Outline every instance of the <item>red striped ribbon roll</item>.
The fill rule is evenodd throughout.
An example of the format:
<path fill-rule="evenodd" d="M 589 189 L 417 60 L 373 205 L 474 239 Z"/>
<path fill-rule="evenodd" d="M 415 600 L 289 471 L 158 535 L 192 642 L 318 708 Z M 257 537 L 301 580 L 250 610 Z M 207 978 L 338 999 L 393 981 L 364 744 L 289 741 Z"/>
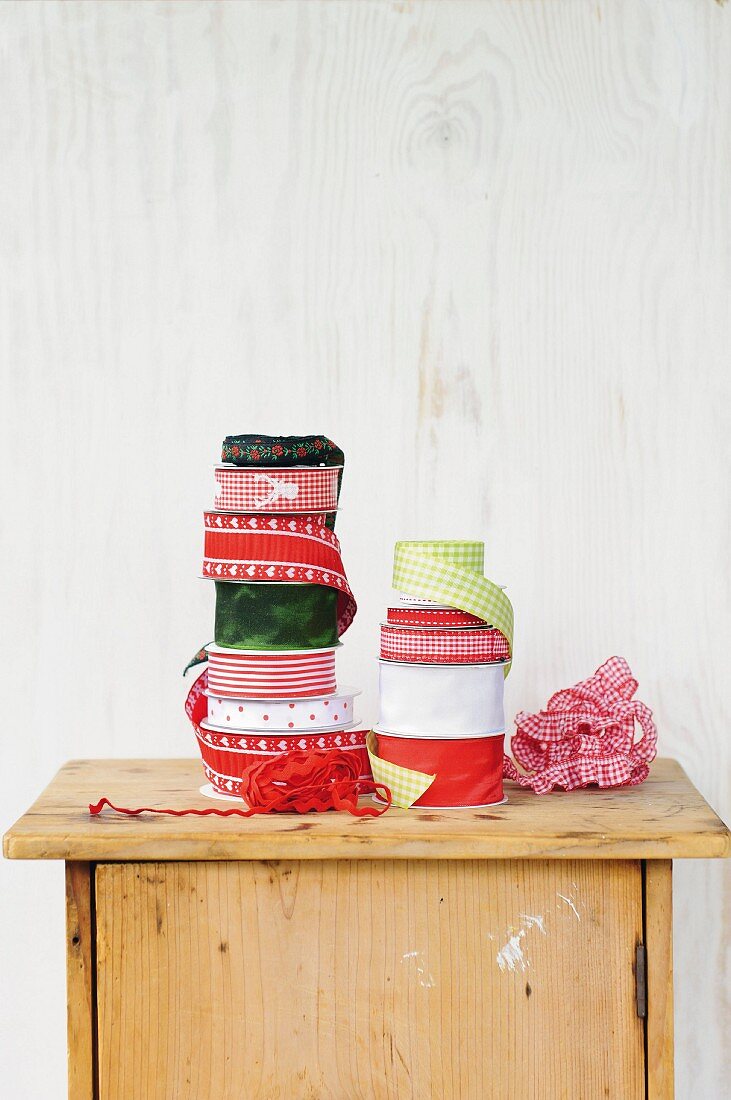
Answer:
<path fill-rule="evenodd" d="M 204 671 L 193 684 L 186 700 L 185 709 L 195 731 L 206 777 L 218 793 L 237 797 L 241 796 L 242 777 L 249 768 L 264 761 L 302 750 L 320 751 L 337 748 L 352 753 L 357 762 L 360 778 L 372 779 L 365 741 L 367 734 L 366 730 L 338 731 L 306 735 L 266 737 L 259 734 L 227 734 L 225 730 L 219 734 L 204 727 L 207 705 L 208 672 Z"/>
<path fill-rule="evenodd" d="M 338 635 L 343 634 L 354 618 L 357 608 L 344 571 L 338 538 L 316 515 L 261 516 L 211 512 L 204 512 L 205 534 L 203 576 L 217 581 L 307 583 L 319 584 L 336 589 L 338 593 Z"/>
<path fill-rule="evenodd" d="M 417 628 L 457 628 L 473 626 L 484 626 L 488 625 L 483 619 L 462 610 L 453 608 L 421 607 L 417 608 L 399 607 L 388 607 L 387 612 L 387 621 L 389 625 L 406 626 Z"/>
<path fill-rule="evenodd" d="M 343 467 L 240 467 L 225 465 L 219 465 L 214 468 L 217 488 L 213 507 L 224 511 L 243 512 L 276 512 L 299 513 L 317 511 L 335 511 L 338 503 L 338 477 Z"/>
<path fill-rule="evenodd" d="M 208 649 L 208 684 L 211 692 L 217 695 L 237 698 L 290 699 L 334 693 L 336 689 L 335 666 L 335 648 L 292 651 L 245 651 L 210 645 Z"/>
<path fill-rule="evenodd" d="M 435 629 L 412 629 L 383 624 L 381 628 L 381 646 L 380 655 L 382 659 L 403 662 L 453 664 L 488 663 L 510 659 L 510 651 L 508 641 L 500 631 L 490 627 L 443 630 Z"/>
<path fill-rule="evenodd" d="M 383 760 L 407 769 L 435 775 L 435 779 L 426 791 L 413 805 L 417 807 L 445 808 L 474 807 L 498 804 L 503 801 L 503 778 L 504 734 L 478 738 L 441 740 L 397 737 L 376 732 L 378 755 Z"/>

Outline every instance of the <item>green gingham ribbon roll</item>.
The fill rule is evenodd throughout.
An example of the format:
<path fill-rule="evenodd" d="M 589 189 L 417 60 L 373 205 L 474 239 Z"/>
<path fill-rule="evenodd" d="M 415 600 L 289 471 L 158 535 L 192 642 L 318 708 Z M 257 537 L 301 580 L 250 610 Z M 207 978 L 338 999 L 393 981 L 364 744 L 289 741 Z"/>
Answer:
<path fill-rule="evenodd" d="M 471 613 L 489 622 L 503 633 L 509 642 L 511 657 L 513 653 L 514 618 L 512 605 L 502 589 L 484 576 L 484 542 L 454 540 L 396 542 L 394 554 L 393 586 L 401 592 L 412 596 L 424 598 Z"/>

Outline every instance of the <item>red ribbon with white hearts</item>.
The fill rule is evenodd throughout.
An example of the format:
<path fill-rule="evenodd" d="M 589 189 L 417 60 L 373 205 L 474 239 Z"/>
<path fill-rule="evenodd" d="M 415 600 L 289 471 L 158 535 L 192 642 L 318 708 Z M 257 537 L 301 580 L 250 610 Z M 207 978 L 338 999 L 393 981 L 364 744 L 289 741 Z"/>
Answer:
<path fill-rule="evenodd" d="M 343 634 L 354 618 L 357 606 L 346 577 L 337 536 L 324 523 L 324 514 L 289 515 L 263 517 L 254 515 L 213 512 L 204 512 L 205 535 L 203 576 L 218 581 L 270 581 L 284 583 L 312 583 L 334 588 L 338 591 L 338 635 Z"/>

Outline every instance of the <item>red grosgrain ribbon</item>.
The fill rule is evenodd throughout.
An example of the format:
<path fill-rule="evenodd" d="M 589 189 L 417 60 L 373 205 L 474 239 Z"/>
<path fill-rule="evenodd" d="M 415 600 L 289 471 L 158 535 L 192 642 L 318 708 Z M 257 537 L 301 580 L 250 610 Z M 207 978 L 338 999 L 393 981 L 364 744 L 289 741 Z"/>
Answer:
<path fill-rule="evenodd" d="M 336 589 L 338 594 L 338 635 L 343 634 L 354 618 L 357 606 L 346 577 L 337 536 L 314 515 L 259 516 L 212 512 L 205 512 L 205 555 L 203 565 L 203 576 L 219 581 L 307 583 L 319 584 Z"/>
<path fill-rule="evenodd" d="M 245 512 L 273 512 L 302 513 L 314 511 L 331 512 L 337 509 L 340 469 L 336 467 L 252 468 L 230 466 L 216 466 L 215 473 L 217 488 L 213 507 L 226 511 Z"/>
<path fill-rule="evenodd" d="M 483 619 L 462 610 L 451 608 L 423 608 L 389 607 L 387 611 L 387 621 L 389 625 L 406 626 L 417 628 L 454 628 L 482 626 L 488 625 Z"/>
<path fill-rule="evenodd" d="M 649 763 L 656 756 L 657 732 L 650 709 L 641 701 L 631 699 L 638 686 L 625 659 L 616 656 L 607 660 L 592 677 L 552 696 L 545 710 L 535 715 L 520 711 L 516 716 L 517 733 L 512 737 L 511 748 L 515 758 L 528 775 L 521 774 L 506 755 L 503 775 L 538 794 L 548 793 L 556 786 L 568 790 L 595 784 L 602 788 L 635 785 L 644 781 L 649 773 Z M 640 741 L 634 742 L 636 721 L 643 731 Z"/>
<path fill-rule="evenodd" d="M 247 805 L 246 809 L 193 808 L 177 809 L 144 807 L 136 808 L 117 807 L 105 797 L 88 807 L 90 814 L 97 816 L 105 806 L 116 812 L 131 816 L 150 813 L 179 817 L 189 815 L 199 816 L 248 817 L 263 813 L 300 813 L 344 810 L 357 817 L 378 817 L 391 805 L 391 792 L 387 786 L 359 778 L 357 765 L 347 753 L 337 749 L 324 752 L 299 751 L 263 762 L 248 769 L 242 778 L 242 796 Z M 357 806 L 360 795 L 376 793 L 384 806 Z"/>
<path fill-rule="evenodd" d="M 406 769 L 436 776 L 425 792 L 412 803 L 417 807 L 449 808 L 491 805 L 499 804 L 503 799 L 504 734 L 473 738 L 428 739 L 393 736 L 376 731 L 378 756 L 382 760 Z"/>
<path fill-rule="evenodd" d="M 381 626 L 381 642 L 380 655 L 381 659 L 404 662 L 454 664 L 488 663 L 507 660 L 510 656 L 509 644 L 504 635 L 496 629 L 487 627 L 454 629 L 413 629 L 385 624 Z"/>

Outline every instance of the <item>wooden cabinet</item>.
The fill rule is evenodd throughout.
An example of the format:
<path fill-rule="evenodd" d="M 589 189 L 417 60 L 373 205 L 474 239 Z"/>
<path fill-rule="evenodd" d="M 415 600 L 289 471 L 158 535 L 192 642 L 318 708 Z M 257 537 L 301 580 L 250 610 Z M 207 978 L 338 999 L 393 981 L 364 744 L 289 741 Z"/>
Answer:
<path fill-rule="evenodd" d="M 529 1100 L 672 1097 L 671 857 L 721 856 L 729 853 L 729 833 L 673 761 L 658 761 L 643 787 L 611 792 L 586 791 L 538 797 L 511 787 L 508 805 L 490 810 L 437 812 L 390 810 L 382 819 L 353 819 L 341 814 L 240 819 L 89 816 L 85 806 L 103 794 L 124 805 L 210 806 L 197 792 L 200 766 L 192 761 L 106 761 L 67 764 L 35 806 L 5 836 L 5 854 L 19 858 L 64 858 L 67 862 L 69 1022 L 69 1095 L 76 1100 L 176 1100 L 410 1098 Z"/>

